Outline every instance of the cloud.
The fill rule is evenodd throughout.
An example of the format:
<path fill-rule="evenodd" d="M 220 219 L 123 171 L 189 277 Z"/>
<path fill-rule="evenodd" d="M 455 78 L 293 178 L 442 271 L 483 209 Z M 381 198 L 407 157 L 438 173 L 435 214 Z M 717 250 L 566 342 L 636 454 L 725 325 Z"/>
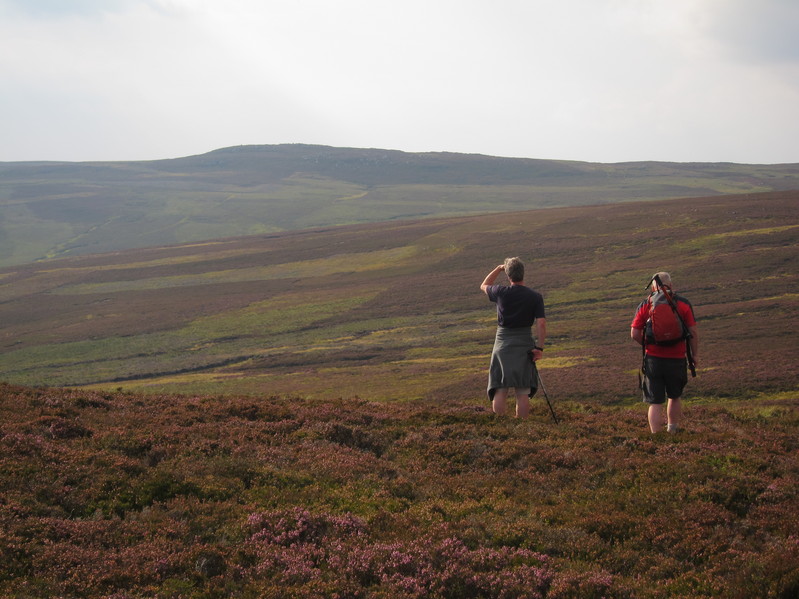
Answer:
<path fill-rule="evenodd" d="M 798 87 L 796 52 L 797 9 L 788 0 L 648 0 L 565 0 L 556 3 L 539 0 L 406 0 L 401 4 L 384 0 L 129 0 L 55 2 L 0 0 L 0 117 L 5 139 L 0 140 L 0 160 L 49 158 L 86 159 L 159 158 L 199 153 L 227 145 L 295 142 L 426 151 L 437 150 L 598 161 L 659 160 L 764 162 L 797 161 L 794 139 L 799 132 L 794 116 Z"/>
<path fill-rule="evenodd" d="M 725 51 L 733 58 L 758 64 L 796 64 L 799 60 L 799 4 L 793 0 L 759 0 L 755 2 L 748 0 L 716 0 L 712 5 L 715 9 L 713 13 L 707 15 L 705 27 L 708 34 L 714 37 L 723 46 Z"/>
<path fill-rule="evenodd" d="M 0 0 L 0 9 L 5 9 L 10 13 L 37 18 L 50 19 L 61 19 L 66 17 L 79 16 L 83 17 L 101 15 L 122 10 L 137 0 Z"/>

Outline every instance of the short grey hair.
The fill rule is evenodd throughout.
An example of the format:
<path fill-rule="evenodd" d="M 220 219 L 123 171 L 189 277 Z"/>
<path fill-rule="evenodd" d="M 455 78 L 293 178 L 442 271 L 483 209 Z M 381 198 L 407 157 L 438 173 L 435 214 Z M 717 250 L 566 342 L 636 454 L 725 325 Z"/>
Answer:
<path fill-rule="evenodd" d="M 663 271 L 653 274 L 653 282 L 656 277 L 659 279 L 663 286 L 670 288 L 672 287 L 672 283 L 670 273 Z"/>
<path fill-rule="evenodd" d="M 524 280 L 524 265 L 519 257 L 514 257 L 510 258 L 506 258 L 504 263 L 506 275 L 507 275 L 511 282 L 520 282 Z"/>

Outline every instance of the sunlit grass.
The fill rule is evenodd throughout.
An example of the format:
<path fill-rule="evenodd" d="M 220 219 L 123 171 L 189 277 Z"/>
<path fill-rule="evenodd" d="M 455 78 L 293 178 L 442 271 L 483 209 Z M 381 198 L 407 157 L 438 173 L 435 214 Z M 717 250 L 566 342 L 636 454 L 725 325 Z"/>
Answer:
<path fill-rule="evenodd" d="M 481 395 L 496 328 L 496 309 L 477 288 L 486 271 L 505 255 L 529 255 L 530 284 L 544 292 L 548 321 L 546 352 L 539 366 L 548 385 L 563 400 L 625 402 L 635 395 L 635 370 L 640 362 L 640 349 L 628 338 L 632 309 L 644 298 L 646 278 L 659 268 L 671 269 L 696 306 L 710 351 L 689 391 L 740 397 L 745 391 L 730 390 L 731 380 L 743 379 L 757 391 L 792 380 L 787 351 L 777 351 L 772 372 L 729 348 L 743 336 L 759 342 L 758 354 L 789 343 L 788 336 L 769 333 L 794 317 L 797 295 L 792 291 L 795 277 L 787 266 L 795 253 L 792 245 L 780 245 L 784 255 L 763 251 L 776 235 L 781 242 L 796 237 L 796 226 L 772 227 L 773 217 L 742 200 L 718 200 L 720 206 L 735 206 L 740 216 L 720 222 L 714 218 L 721 208 L 701 202 L 659 203 L 652 212 L 644 205 L 495 215 L 425 223 L 394 223 L 380 227 L 283 237 L 275 245 L 193 244 L 184 258 L 146 251 L 127 264 L 123 258 L 104 257 L 95 273 L 82 259 L 7 273 L 0 283 L 4 309 L 15 306 L 4 324 L 0 370 L 5 380 L 32 385 L 81 385 L 102 382 L 103 388 L 157 389 L 170 392 L 283 393 L 319 398 L 327 394 L 393 399 L 446 396 L 466 401 Z M 737 226 L 742 219 L 757 235 L 723 237 L 737 253 L 734 260 L 720 261 L 715 250 L 684 256 L 672 254 L 674 245 L 702 232 Z M 655 240 L 636 232 L 631 240 L 625 223 L 638 223 L 643 215 L 673 225 L 673 214 L 689 214 Z M 30 310 L 39 310 L 43 324 L 18 331 L 13 321 Z M 206 273 L 184 275 L 181 266 L 208 258 Z M 618 221 L 603 216 L 610 228 L 595 234 L 597 215 L 617 215 Z M 340 201 L 357 202 L 364 190 L 353 190 Z M 773 206 L 790 211 L 790 200 L 779 199 Z M 112 323 L 119 322 L 128 333 L 122 335 Z"/>
<path fill-rule="evenodd" d="M 388 266 L 400 266 L 412 260 L 420 251 L 415 247 L 400 247 L 366 253 L 343 253 L 324 258 L 259 267 L 241 268 L 184 275 L 177 275 L 120 281 L 73 285 L 60 288 L 56 292 L 63 295 L 98 293 L 115 293 L 140 290 L 157 289 L 227 283 L 281 279 L 290 279 L 326 276 L 347 272 L 363 272 L 384 269 Z"/>
<path fill-rule="evenodd" d="M 253 253 L 253 248 L 218 249 L 219 246 L 224 246 L 228 242 L 220 241 L 212 241 L 214 242 L 198 243 L 181 246 L 181 249 L 188 248 L 203 248 L 203 252 L 185 255 L 184 254 L 125 263 L 105 264 L 96 264 L 84 266 L 71 266 L 39 270 L 43 273 L 72 271 L 77 272 L 95 272 L 136 269 L 175 265 L 183 265 L 205 261 L 211 257 L 215 260 L 248 255 Z M 270 250 L 265 246 L 262 251 L 266 252 Z"/>
<path fill-rule="evenodd" d="M 320 334 L 312 329 L 313 324 L 347 312 L 372 299 L 380 290 L 371 287 L 364 296 L 348 290 L 346 300 L 329 296 L 323 301 L 307 294 L 288 294 L 253 304 L 244 309 L 198 319 L 176 330 L 126 337 L 111 337 L 104 339 L 33 347 L 0 354 L 0 367 L 7 372 L 15 372 L 18 379 L 26 384 L 34 384 L 44 371 L 51 371 L 53 384 L 72 385 L 92 377 L 99 380 L 142 376 L 167 370 L 183 370 L 226 359 L 260 354 L 282 335 L 303 330 L 302 337 L 313 338 Z M 231 335 L 231 331 L 247 331 L 245 335 Z"/>
<path fill-rule="evenodd" d="M 677 249 L 682 250 L 691 250 L 706 249 L 723 246 L 729 240 L 742 237 L 755 237 L 768 236 L 797 229 L 799 225 L 780 225 L 782 226 L 765 227 L 761 227 L 749 229 L 728 231 L 706 235 L 698 235 L 688 240 L 682 241 L 677 245 Z"/>

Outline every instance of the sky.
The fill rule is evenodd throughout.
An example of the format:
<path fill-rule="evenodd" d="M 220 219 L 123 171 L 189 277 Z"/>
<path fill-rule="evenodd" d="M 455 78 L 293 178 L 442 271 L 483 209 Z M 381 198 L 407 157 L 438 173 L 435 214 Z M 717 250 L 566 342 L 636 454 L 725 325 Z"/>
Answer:
<path fill-rule="evenodd" d="M 0 0 L 0 161 L 126 161 L 183 157 L 237 145 L 295 143 L 422 152 L 450 152 L 610 163 L 648 160 L 682 162 L 799 163 L 799 0 Z"/>

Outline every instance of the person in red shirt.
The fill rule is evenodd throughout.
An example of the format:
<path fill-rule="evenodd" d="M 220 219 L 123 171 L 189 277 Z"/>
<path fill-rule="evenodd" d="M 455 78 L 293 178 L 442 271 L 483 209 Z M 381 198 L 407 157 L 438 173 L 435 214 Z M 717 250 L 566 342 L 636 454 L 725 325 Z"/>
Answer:
<path fill-rule="evenodd" d="M 676 302 L 677 310 L 689 334 L 688 339 L 665 345 L 660 345 L 647 338 L 646 328 L 649 317 L 649 301 L 645 300 L 637 307 L 631 326 L 631 338 L 645 347 L 643 393 L 645 402 L 649 404 L 648 419 L 650 430 L 654 433 L 662 431 L 665 423 L 668 432 L 678 432 L 682 419 L 682 409 L 681 396 L 688 379 L 687 368 L 687 351 L 690 350 L 693 366 L 697 365 L 698 353 L 698 340 L 697 325 L 691 303 L 686 299 L 674 293 L 670 275 L 666 272 L 659 272 L 653 277 L 652 292 L 658 291 L 658 278 L 663 288 Z M 666 403 L 665 419 L 662 410 Z"/>

